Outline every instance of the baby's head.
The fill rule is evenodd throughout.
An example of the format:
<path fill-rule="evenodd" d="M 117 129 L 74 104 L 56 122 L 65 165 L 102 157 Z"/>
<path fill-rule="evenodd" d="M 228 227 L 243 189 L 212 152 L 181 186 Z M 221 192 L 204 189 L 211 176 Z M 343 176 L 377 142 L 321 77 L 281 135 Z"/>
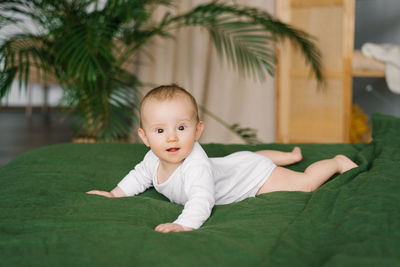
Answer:
<path fill-rule="evenodd" d="M 173 84 L 171 85 L 163 85 L 155 88 L 151 90 L 146 94 L 141 103 L 139 112 L 140 114 L 140 126 L 143 127 L 145 114 L 146 114 L 146 104 L 156 101 L 157 102 L 177 100 L 178 101 L 187 101 L 190 103 L 191 109 L 187 112 L 191 112 L 194 120 L 199 123 L 198 108 L 197 103 L 194 97 L 188 92 L 184 89 L 177 85 Z"/>
<path fill-rule="evenodd" d="M 141 126 L 138 133 L 143 142 L 158 156 L 161 161 L 172 163 L 181 163 L 191 152 L 196 141 L 200 138 L 204 125 L 199 119 L 198 114 L 198 108 L 195 100 L 193 96 L 181 87 L 175 85 L 159 86 L 151 90 L 143 99 L 140 108 L 140 122 Z"/>

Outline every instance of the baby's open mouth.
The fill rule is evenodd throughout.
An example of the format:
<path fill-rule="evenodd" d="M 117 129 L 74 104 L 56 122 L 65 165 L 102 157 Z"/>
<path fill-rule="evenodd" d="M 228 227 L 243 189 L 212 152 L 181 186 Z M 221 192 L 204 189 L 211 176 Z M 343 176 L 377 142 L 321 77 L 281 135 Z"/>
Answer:
<path fill-rule="evenodd" d="M 181 148 L 179 148 L 173 147 L 175 148 L 170 148 L 166 150 L 169 152 L 175 152 L 179 150 Z"/>

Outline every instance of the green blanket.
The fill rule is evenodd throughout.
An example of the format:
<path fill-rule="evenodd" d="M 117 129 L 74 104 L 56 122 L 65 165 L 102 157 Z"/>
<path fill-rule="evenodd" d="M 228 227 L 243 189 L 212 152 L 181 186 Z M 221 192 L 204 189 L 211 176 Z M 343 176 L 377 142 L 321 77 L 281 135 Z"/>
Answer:
<path fill-rule="evenodd" d="M 211 217 L 200 229 L 190 232 L 162 234 L 153 230 L 156 225 L 176 219 L 183 207 L 172 203 L 153 189 L 134 197 L 111 199 L 83 193 L 91 189 L 111 190 L 131 168 L 143 158 L 147 150 L 144 145 L 132 144 L 63 144 L 36 149 L 20 155 L 0 170 L 0 266 L 202 266 L 400 266 L 400 118 L 375 114 L 373 120 L 373 142 L 369 144 L 313 144 L 301 145 L 304 158 L 302 162 L 288 167 L 297 170 L 303 170 L 312 162 L 339 154 L 344 154 L 356 161 L 360 166 L 341 175 L 335 176 L 313 193 L 291 192 L 277 192 L 250 198 L 238 203 L 214 207 Z M 203 146 L 209 156 L 222 156 L 240 150 L 277 149 L 290 152 L 292 145 L 267 144 L 253 146 L 210 144 Z"/>

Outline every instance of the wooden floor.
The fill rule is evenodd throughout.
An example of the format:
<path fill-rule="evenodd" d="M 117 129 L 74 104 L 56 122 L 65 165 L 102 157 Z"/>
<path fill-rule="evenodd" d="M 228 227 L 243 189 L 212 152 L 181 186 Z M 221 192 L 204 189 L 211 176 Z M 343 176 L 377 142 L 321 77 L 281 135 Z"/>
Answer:
<path fill-rule="evenodd" d="M 48 145 L 70 142 L 72 137 L 72 133 L 70 127 L 70 121 L 66 120 L 62 121 L 62 117 L 60 111 L 56 110 L 51 110 L 45 115 L 43 115 L 40 109 L 34 110 L 30 118 L 26 117 L 24 109 L 0 109 L 0 168 L 16 156 L 28 150 Z"/>

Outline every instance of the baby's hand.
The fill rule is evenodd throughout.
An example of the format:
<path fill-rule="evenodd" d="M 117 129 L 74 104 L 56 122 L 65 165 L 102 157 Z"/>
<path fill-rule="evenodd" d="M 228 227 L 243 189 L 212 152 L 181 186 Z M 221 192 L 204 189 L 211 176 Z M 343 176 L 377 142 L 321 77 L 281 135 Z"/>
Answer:
<path fill-rule="evenodd" d="M 97 190 L 92 190 L 85 193 L 90 194 L 91 194 L 103 196 L 109 198 L 114 198 L 125 197 L 127 196 L 118 186 L 115 188 L 110 192 Z"/>
<path fill-rule="evenodd" d="M 111 192 L 96 190 L 92 190 L 85 193 L 90 194 L 98 195 L 110 198 L 114 198 L 115 197 Z"/>
<path fill-rule="evenodd" d="M 179 224 L 173 223 L 164 223 L 166 224 L 161 224 L 157 226 L 154 230 L 158 232 L 164 233 L 173 232 L 191 231 L 194 230 L 193 228 L 185 227 Z"/>

